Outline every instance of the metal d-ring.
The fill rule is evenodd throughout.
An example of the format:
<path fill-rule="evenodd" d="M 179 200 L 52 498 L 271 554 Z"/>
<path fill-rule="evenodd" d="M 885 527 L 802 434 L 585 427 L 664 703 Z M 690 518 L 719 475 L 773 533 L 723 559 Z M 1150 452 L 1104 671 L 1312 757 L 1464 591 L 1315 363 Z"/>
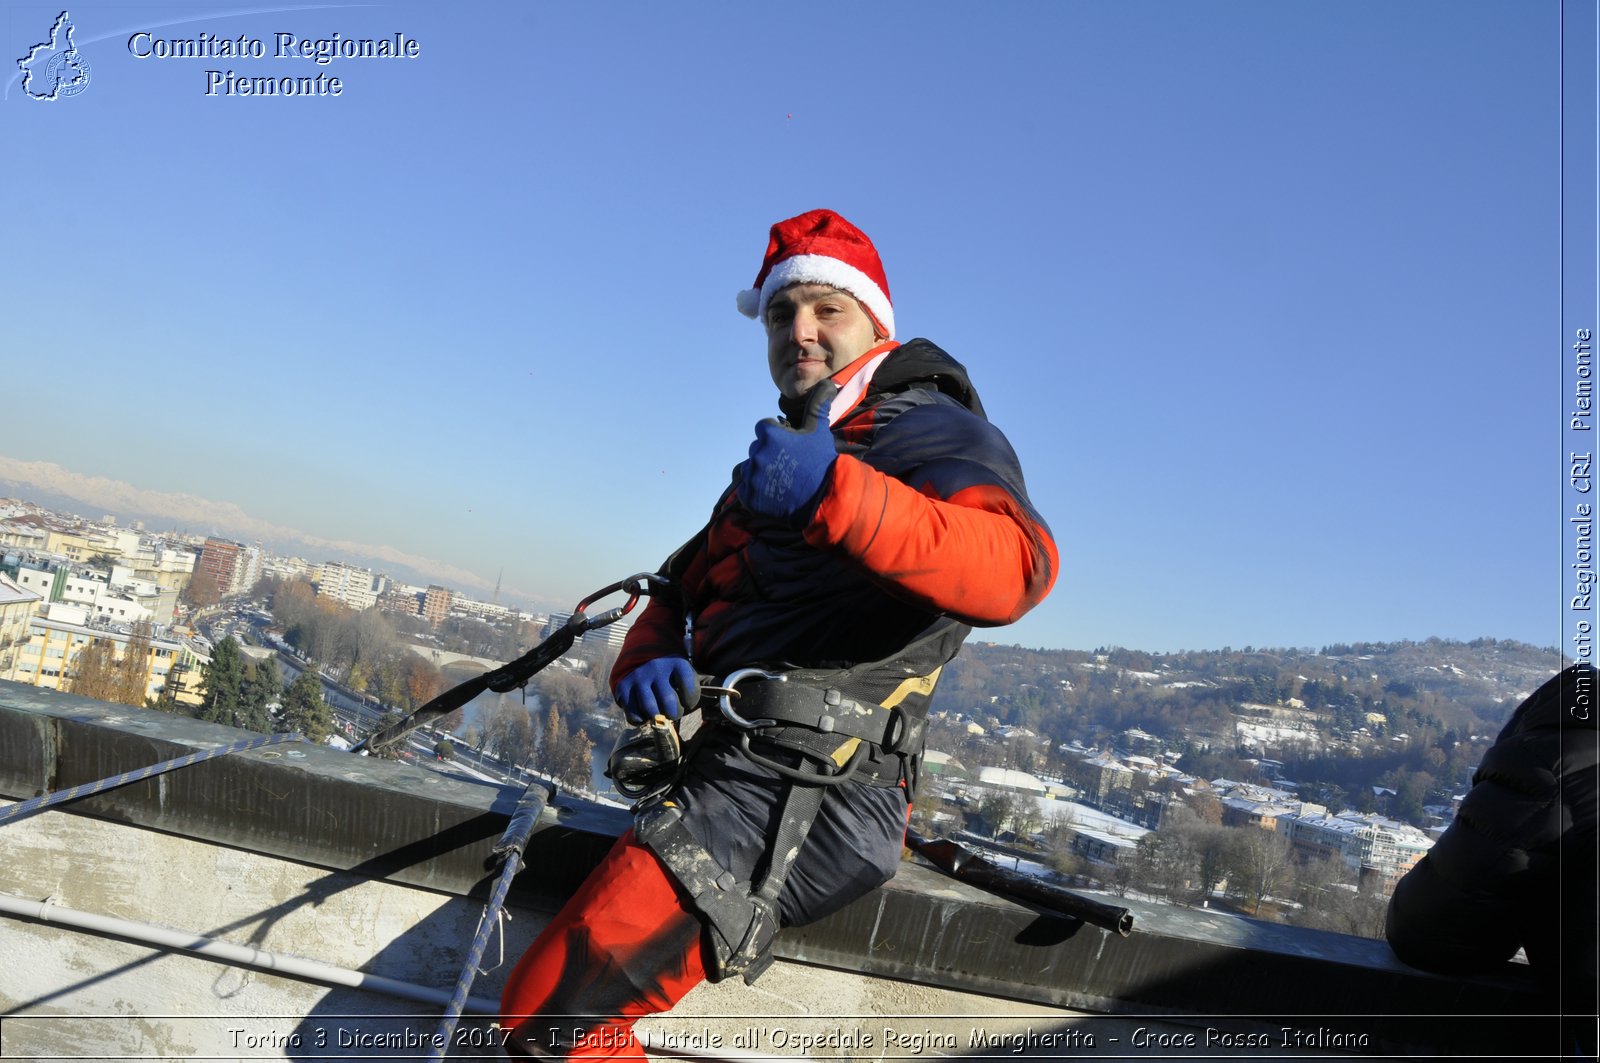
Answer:
<path fill-rule="evenodd" d="M 718 705 L 724 719 L 738 728 L 748 731 L 778 725 L 778 721 L 770 719 L 746 720 L 732 709 L 730 698 L 739 696 L 736 684 L 745 679 L 756 678 L 783 683 L 787 678 L 785 674 L 772 673 L 756 668 L 742 668 L 729 673 L 718 689 L 722 690 L 718 700 Z"/>

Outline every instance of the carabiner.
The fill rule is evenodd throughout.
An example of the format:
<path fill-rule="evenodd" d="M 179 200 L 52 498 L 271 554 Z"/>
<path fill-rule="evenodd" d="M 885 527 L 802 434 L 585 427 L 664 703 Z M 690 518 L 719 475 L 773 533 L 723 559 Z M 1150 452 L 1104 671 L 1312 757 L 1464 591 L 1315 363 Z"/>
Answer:
<path fill-rule="evenodd" d="M 718 705 L 722 715 L 728 722 L 741 729 L 747 731 L 778 725 L 778 721 L 770 719 L 747 720 L 734 711 L 731 705 L 730 697 L 738 697 L 737 684 L 744 679 L 755 678 L 784 683 L 787 679 L 785 674 L 773 673 L 757 668 L 742 668 L 731 673 L 723 680 L 718 689 L 723 691 L 718 700 Z"/>
<path fill-rule="evenodd" d="M 581 634 L 615 622 L 630 613 L 642 596 L 652 596 L 671 587 L 670 581 L 656 573 L 641 572 L 604 587 L 585 598 L 577 605 L 569 622 Z M 603 612 L 591 618 L 587 614 L 588 607 L 600 599 L 617 592 L 624 592 L 629 596 L 623 605 Z"/>

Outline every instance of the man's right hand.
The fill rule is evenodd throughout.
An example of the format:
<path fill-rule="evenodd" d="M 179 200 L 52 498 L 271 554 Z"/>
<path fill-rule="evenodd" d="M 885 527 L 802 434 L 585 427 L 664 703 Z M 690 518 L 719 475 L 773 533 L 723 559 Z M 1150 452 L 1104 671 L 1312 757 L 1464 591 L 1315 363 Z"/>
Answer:
<path fill-rule="evenodd" d="M 700 698 L 699 679 L 693 667 L 687 659 L 680 657 L 662 657 L 648 661 L 631 671 L 617 683 L 614 695 L 630 723 L 640 724 L 659 714 L 674 719 L 695 706 Z"/>

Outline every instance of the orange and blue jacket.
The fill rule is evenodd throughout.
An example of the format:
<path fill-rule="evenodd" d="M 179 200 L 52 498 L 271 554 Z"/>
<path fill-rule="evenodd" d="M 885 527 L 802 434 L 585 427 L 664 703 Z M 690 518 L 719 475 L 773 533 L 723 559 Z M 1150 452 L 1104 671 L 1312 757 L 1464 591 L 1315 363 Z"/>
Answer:
<path fill-rule="evenodd" d="M 640 663 L 661 656 L 689 656 L 700 673 L 720 677 L 739 667 L 855 668 L 876 661 L 894 675 L 928 674 L 953 656 L 972 627 L 1012 623 L 1044 598 L 1057 578 L 1058 554 L 1050 531 L 1028 500 L 1020 465 L 1007 439 L 989 421 L 961 363 L 925 339 L 892 348 L 852 407 L 834 415 L 832 430 L 839 455 L 804 526 L 755 515 L 737 501 L 738 467 L 705 528 L 671 557 L 663 569 L 679 589 L 679 601 L 654 598 L 629 633 L 612 674 L 613 685 Z M 834 377 L 842 385 L 870 359 L 864 357 Z M 793 424 L 801 411 L 780 400 Z"/>

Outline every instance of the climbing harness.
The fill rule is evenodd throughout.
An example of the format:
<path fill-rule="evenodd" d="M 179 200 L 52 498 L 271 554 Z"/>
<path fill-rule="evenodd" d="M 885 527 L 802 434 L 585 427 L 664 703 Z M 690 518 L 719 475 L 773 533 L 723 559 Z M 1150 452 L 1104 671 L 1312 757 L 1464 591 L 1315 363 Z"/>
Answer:
<path fill-rule="evenodd" d="M 715 859 L 687 828 L 669 787 L 636 804 L 635 835 L 654 852 L 688 894 L 707 927 L 711 947 L 707 978 L 716 982 L 737 974 L 752 984 L 772 962 L 771 944 L 780 924 L 779 896 L 829 789 L 850 783 L 911 789 L 923 739 L 919 714 L 906 713 L 901 703 L 913 691 L 929 692 L 937 675 L 907 679 L 882 705 L 851 696 L 843 689 L 852 685 L 850 672 L 792 670 L 784 672 L 752 667 L 734 670 L 717 684 L 702 684 L 702 713 L 711 716 L 710 726 L 732 728 L 742 755 L 787 780 L 775 832 L 767 847 L 765 863 L 749 881 L 742 881 Z"/>

